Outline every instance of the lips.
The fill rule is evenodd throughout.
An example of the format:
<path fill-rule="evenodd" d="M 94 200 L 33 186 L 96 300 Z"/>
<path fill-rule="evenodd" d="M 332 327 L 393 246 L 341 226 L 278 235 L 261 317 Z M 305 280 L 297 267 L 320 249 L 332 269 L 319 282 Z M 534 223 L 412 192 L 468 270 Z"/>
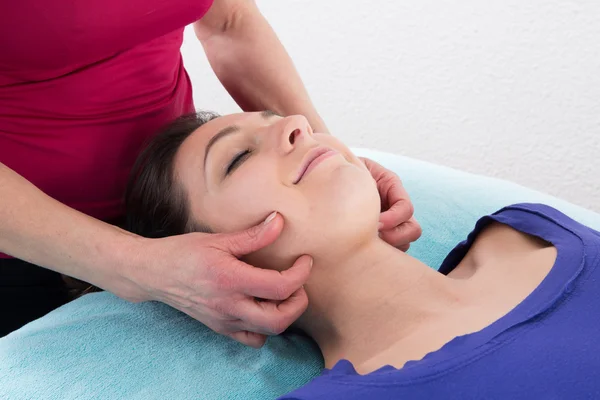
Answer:
<path fill-rule="evenodd" d="M 298 170 L 294 184 L 299 183 L 305 175 L 317 165 L 321 161 L 330 156 L 336 154 L 334 150 L 324 147 L 318 147 L 309 151 L 307 155 L 304 158 Z"/>

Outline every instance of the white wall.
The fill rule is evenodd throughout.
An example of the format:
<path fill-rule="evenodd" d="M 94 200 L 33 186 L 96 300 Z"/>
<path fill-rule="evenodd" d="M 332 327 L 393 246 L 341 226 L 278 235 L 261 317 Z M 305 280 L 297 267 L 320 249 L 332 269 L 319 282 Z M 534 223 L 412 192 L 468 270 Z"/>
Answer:
<path fill-rule="evenodd" d="M 346 0 L 258 0 L 258 4 L 290 53 L 314 101 L 332 132 L 351 146 L 364 146 L 393 152 L 473 172 L 507 179 L 566 199 L 600 212 L 600 3 L 596 0 L 501 0 L 496 1 L 452 0 L 401 1 L 397 0 L 352 1 Z M 226 112 L 238 110 L 214 77 L 192 32 L 188 30 L 183 50 L 186 65 L 194 83 L 196 106 Z"/>

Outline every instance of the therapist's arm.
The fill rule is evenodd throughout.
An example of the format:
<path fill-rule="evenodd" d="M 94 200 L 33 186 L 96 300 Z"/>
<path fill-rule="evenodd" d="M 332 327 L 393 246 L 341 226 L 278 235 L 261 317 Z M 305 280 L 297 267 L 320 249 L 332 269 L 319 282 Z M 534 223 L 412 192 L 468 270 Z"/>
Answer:
<path fill-rule="evenodd" d="M 203 46 L 209 61 L 218 78 L 232 97 L 244 111 L 260 111 L 268 109 L 284 116 L 297 114 L 304 115 L 309 121 L 313 129 L 318 132 L 328 132 L 324 122 L 315 109 L 292 61 L 269 24 L 258 9 L 253 0 L 214 0 L 212 7 L 205 16 L 194 24 L 196 34 Z"/>

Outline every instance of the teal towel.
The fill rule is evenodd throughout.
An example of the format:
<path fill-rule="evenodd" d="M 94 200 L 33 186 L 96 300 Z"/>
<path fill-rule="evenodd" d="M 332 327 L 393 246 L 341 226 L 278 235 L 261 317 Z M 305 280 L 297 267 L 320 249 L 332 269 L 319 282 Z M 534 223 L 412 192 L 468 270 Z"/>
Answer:
<path fill-rule="evenodd" d="M 0 340 L 0 399 L 167 399 L 272 399 L 308 382 L 322 368 L 322 359 L 314 343 L 303 336 L 292 334 L 271 338 L 262 350 L 251 349 L 213 333 L 201 324 L 160 303 L 130 304 L 107 293 L 89 294 L 59 309 Z M 396 172 L 402 179 L 415 205 L 416 215 L 424 230 L 423 237 L 410 248 L 409 253 L 436 269 L 450 249 L 466 237 L 480 216 L 493 212 L 505 205 L 520 202 L 541 202 L 554 206 L 574 218 L 600 230 L 600 215 L 555 198 L 507 182 L 466 173 L 390 154 L 363 149 L 355 149 L 356 153 L 374 159 Z"/>
<path fill-rule="evenodd" d="M 0 399 L 206 399 L 270 399 L 286 393 L 307 382 L 321 370 L 322 362 L 318 349 L 310 339 L 292 334 L 269 339 L 264 348 L 259 350 L 248 348 L 228 338 L 215 334 L 201 324 L 165 305 L 153 302 L 138 304 L 128 303 L 109 293 L 94 293 L 70 303 L 0 340 Z"/>

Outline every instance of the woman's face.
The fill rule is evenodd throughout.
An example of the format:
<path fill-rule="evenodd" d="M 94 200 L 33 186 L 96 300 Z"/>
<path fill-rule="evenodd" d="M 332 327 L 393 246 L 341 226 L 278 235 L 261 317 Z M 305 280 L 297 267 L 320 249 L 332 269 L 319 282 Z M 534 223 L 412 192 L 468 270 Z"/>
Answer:
<path fill-rule="evenodd" d="M 210 227 L 212 231 L 224 233 L 242 230 L 259 223 L 274 210 L 284 217 L 284 229 L 275 243 L 255 254 L 249 261 L 262 267 L 280 270 L 289 267 L 295 258 L 307 253 L 314 257 L 325 256 L 329 252 L 360 245 L 361 241 L 376 236 L 380 205 L 380 201 L 375 182 L 362 162 L 345 146 L 331 135 L 314 133 L 305 118 L 301 116 L 280 117 L 267 112 L 226 115 L 211 121 L 196 130 L 180 147 L 175 160 L 175 175 L 189 198 L 191 216 L 196 221 Z"/>

